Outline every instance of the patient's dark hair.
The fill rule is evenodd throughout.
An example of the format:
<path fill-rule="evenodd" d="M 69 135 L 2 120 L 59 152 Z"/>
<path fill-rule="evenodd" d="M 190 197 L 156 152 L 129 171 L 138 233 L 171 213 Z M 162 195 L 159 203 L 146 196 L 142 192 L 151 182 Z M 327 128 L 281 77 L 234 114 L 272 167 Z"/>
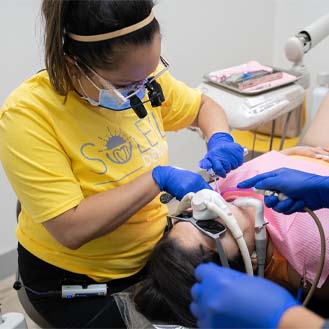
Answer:
<path fill-rule="evenodd" d="M 194 249 L 188 249 L 181 246 L 178 241 L 166 235 L 157 245 L 154 249 L 149 259 L 147 267 L 149 272 L 146 280 L 141 283 L 134 298 L 137 309 L 153 323 L 157 323 L 176 324 L 191 328 L 196 326 L 196 321 L 191 313 L 189 308 L 191 301 L 190 289 L 195 282 L 194 271 L 196 266 L 202 263 L 211 261 L 220 265 L 219 257 L 217 253 L 206 248 L 201 245 Z M 244 264 L 240 253 L 237 259 L 229 260 L 230 267 L 240 271 L 244 272 Z"/>

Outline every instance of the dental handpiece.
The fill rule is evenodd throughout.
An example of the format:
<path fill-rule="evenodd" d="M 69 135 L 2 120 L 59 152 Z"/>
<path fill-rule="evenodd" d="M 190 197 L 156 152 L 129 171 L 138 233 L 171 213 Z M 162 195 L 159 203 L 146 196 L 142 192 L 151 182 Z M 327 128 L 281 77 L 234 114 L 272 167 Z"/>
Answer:
<path fill-rule="evenodd" d="M 321 251 L 320 258 L 315 277 L 311 286 L 303 302 L 303 306 L 306 306 L 311 299 L 315 291 L 321 276 L 325 262 L 326 254 L 326 242 L 324 230 L 322 226 L 321 222 L 315 213 L 311 209 L 304 207 L 303 209 L 312 217 L 319 231 L 321 247 Z M 277 196 L 280 201 L 288 199 L 286 195 L 280 192 L 268 190 L 254 188 L 254 192 L 261 194 L 265 196 Z"/>
<path fill-rule="evenodd" d="M 219 179 L 218 175 L 216 174 L 212 168 L 211 168 L 207 170 L 207 172 L 209 176 L 209 178 L 213 180 L 215 184 L 215 191 L 219 193 L 220 193 L 219 187 L 218 183 Z M 248 148 L 244 147 L 243 150 L 244 151 L 243 155 L 244 157 L 249 153 Z"/>
<path fill-rule="evenodd" d="M 276 196 L 281 201 L 288 199 L 288 196 L 280 192 L 270 190 L 266 190 L 262 189 L 253 188 L 254 192 L 260 194 L 261 194 L 265 196 Z"/>
<path fill-rule="evenodd" d="M 215 184 L 215 190 L 218 194 L 220 192 L 219 190 L 218 181 L 219 179 L 215 172 L 214 172 L 212 168 L 211 167 L 208 171 L 207 169 L 207 172 L 209 176 L 209 178 L 213 180 Z"/>

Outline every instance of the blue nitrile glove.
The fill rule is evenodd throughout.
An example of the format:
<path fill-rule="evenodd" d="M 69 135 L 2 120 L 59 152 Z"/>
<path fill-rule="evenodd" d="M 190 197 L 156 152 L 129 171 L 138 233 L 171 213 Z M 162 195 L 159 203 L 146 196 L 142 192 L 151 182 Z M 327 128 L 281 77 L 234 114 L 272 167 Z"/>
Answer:
<path fill-rule="evenodd" d="M 179 169 L 174 167 L 168 166 L 156 166 L 152 172 L 152 176 L 155 181 L 158 185 L 161 191 L 164 191 L 169 193 L 177 199 L 180 200 L 189 192 L 197 192 L 203 189 L 211 189 L 210 185 L 203 179 L 201 175 L 187 170 Z"/>
<path fill-rule="evenodd" d="M 252 277 L 243 273 L 230 269 L 217 266 L 213 263 L 199 265 L 196 269 L 195 276 L 199 283 L 194 284 L 191 290 L 193 301 L 190 308 L 192 313 L 197 319 L 198 327 L 203 328 L 276 328 L 283 314 L 287 310 L 292 307 L 300 305 L 288 291 L 272 282 L 259 277 Z"/>
<path fill-rule="evenodd" d="M 279 193 L 282 193 L 288 197 L 288 199 L 281 201 L 275 196 L 265 196 L 264 200 L 267 207 L 271 207 L 276 211 L 286 214 L 290 214 L 297 211 L 302 211 L 305 206 L 312 210 L 316 210 L 322 208 L 329 208 L 329 177 L 312 174 L 293 169 L 281 168 L 269 172 L 258 175 L 239 183 L 237 186 L 240 188 L 246 188 L 253 187 L 260 189 L 275 191 Z"/>
<path fill-rule="evenodd" d="M 244 152 L 243 148 L 239 144 L 234 142 L 233 138 L 229 133 L 219 132 L 212 135 L 208 142 L 208 152 L 201 161 L 200 159 L 199 166 L 200 168 L 208 170 L 212 168 L 217 175 L 225 178 L 227 173 L 243 164 Z"/>

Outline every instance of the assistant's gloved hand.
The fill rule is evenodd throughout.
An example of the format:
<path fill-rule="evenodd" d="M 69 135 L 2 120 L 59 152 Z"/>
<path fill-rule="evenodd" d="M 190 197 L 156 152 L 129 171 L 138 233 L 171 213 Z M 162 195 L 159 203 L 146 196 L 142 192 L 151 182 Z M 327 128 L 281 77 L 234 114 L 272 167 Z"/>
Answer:
<path fill-rule="evenodd" d="M 230 134 L 222 132 L 217 133 L 213 134 L 208 142 L 208 152 L 201 161 L 200 159 L 199 166 L 200 168 L 208 170 L 212 168 L 215 173 L 220 176 L 225 178 L 227 173 L 243 164 L 244 151 L 240 144 L 234 142 L 233 138 Z"/>
<path fill-rule="evenodd" d="M 288 197 L 288 199 L 281 201 L 275 196 L 265 196 L 264 200 L 267 207 L 271 207 L 276 211 L 286 214 L 290 214 L 297 211 L 301 211 L 306 206 L 312 210 L 316 210 L 322 208 L 329 208 L 329 177 L 321 176 L 304 172 L 297 170 L 285 168 L 281 168 L 269 172 L 258 175 L 239 183 L 237 186 L 240 188 L 246 188 L 253 187 L 260 189 L 270 190 L 282 193 Z"/>
<path fill-rule="evenodd" d="M 161 191 L 165 191 L 169 193 L 174 197 L 180 201 L 187 193 L 192 192 L 197 192 L 203 189 L 211 189 L 210 185 L 203 179 L 201 175 L 193 172 L 169 166 L 156 166 L 152 172 L 152 176 L 155 181 L 158 185 Z"/>
<path fill-rule="evenodd" d="M 290 308 L 299 305 L 299 304 L 288 291 L 268 280 L 258 277 L 252 277 L 243 273 L 230 269 L 217 266 L 213 263 L 199 265 L 196 269 L 195 276 L 199 283 L 194 284 L 191 290 L 193 301 L 190 308 L 192 313 L 197 319 L 198 327 L 203 328 L 276 328 L 284 312 Z"/>

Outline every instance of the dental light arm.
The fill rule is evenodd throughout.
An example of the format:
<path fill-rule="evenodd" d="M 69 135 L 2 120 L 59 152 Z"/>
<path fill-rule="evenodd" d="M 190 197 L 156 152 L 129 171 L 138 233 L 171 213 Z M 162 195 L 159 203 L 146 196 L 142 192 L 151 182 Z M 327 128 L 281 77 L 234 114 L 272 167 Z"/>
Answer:
<path fill-rule="evenodd" d="M 329 35 L 329 14 L 322 17 L 301 31 L 295 36 L 290 38 L 286 43 L 285 48 L 285 53 L 288 60 L 294 63 L 292 70 L 298 73 L 302 73 L 303 77 L 300 82 L 300 83 L 305 89 L 309 87 L 310 81 L 309 74 L 302 61 L 304 54 L 308 52 Z"/>
<path fill-rule="evenodd" d="M 256 210 L 255 219 L 255 243 L 257 258 L 258 272 L 258 276 L 264 277 L 266 257 L 267 238 L 266 233 L 265 223 L 264 216 L 264 205 L 260 200 L 249 197 L 244 197 L 236 199 L 231 203 L 239 207 L 252 207 Z"/>
<path fill-rule="evenodd" d="M 289 60 L 295 63 L 297 63 L 302 60 L 304 54 L 313 48 L 325 38 L 329 35 L 329 14 L 322 17 L 301 31 L 295 36 L 289 39 L 288 40 L 285 47 L 286 55 Z"/>

